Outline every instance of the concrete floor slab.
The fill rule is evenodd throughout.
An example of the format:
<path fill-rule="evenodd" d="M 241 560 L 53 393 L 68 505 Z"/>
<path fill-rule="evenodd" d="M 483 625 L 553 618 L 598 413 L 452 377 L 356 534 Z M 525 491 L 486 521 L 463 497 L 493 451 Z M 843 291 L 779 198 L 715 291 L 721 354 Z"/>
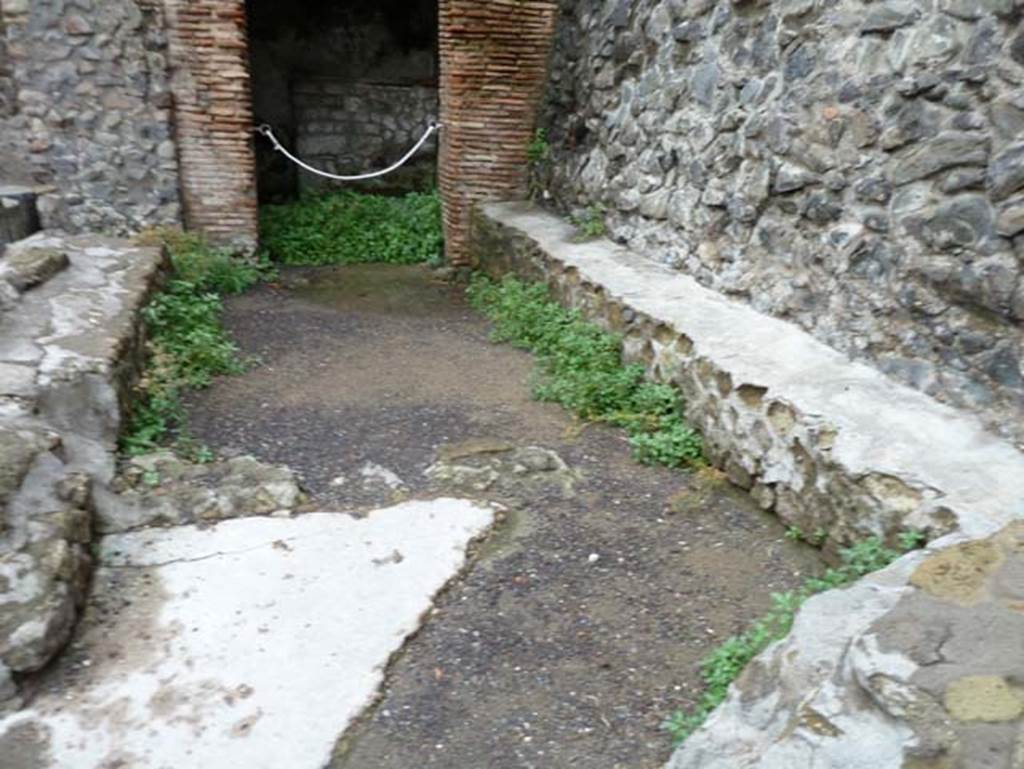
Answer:
<path fill-rule="evenodd" d="M 104 539 L 95 595 L 73 651 L 44 685 L 29 709 L 0 720 L 0 767 L 16 769 L 59 766 L 65 769 L 219 767 L 318 769 L 326 763 L 336 738 L 373 698 L 390 656 L 419 625 L 434 596 L 465 562 L 467 544 L 491 525 L 494 511 L 469 500 L 442 499 L 404 503 L 359 519 L 340 513 L 313 513 L 294 518 L 249 518 L 227 521 L 205 530 L 192 526 L 147 530 Z"/>

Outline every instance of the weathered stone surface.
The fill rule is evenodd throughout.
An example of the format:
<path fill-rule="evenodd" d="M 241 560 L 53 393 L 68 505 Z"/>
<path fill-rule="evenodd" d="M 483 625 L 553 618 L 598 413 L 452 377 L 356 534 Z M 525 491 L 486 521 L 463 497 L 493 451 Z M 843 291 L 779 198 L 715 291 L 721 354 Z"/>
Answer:
<path fill-rule="evenodd" d="M 986 180 L 989 191 L 993 198 L 998 200 L 1006 197 L 1024 186 L 1024 142 L 1012 146 L 993 157 L 989 166 Z"/>
<path fill-rule="evenodd" d="M 75 650 L 90 663 L 56 670 L 57 683 L 39 692 L 29 708 L 0 719 L 0 764 L 19 769 L 90 769 L 113 762 L 127 767 L 260 766 L 318 769 L 326 765 L 336 740 L 373 700 L 389 660 L 430 611 L 434 597 L 465 563 L 467 546 L 493 524 L 494 510 L 468 500 L 444 499 L 411 502 L 358 517 L 344 513 L 312 513 L 291 518 L 244 518 L 206 526 L 170 527 L 107 537 L 101 542 L 94 597 Z"/>
<path fill-rule="evenodd" d="M 5 280 L 19 291 L 25 291 L 45 282 L 68 266 L 68 258 L 66 252 L 53 248 L 14 248 L 7 254 L 0 258 L 0 279 Z"/>
<path fill-rule="evenodd" d="M 149 526 L 166 526 L 217 521 L 242 516 L 254 516 L 294 510 L 305 501 L 294 474 L 286 468 L 268 465 L 248 456 L 244 456 L 198 464 L 186 461 L 168 451 L 132 458 L 107 489 L 97 489 L 96 500 L 97 527 L 102 533 L 122 532 Z"/>
<path fill-rule="evenodd" d="M 468 444 L 444 445 L 438 451 L 438 460 L 425 471 L 429 477 L 444 488 L 467 495 L 497 497 L 506 503 L 511 499 L 533 498 L 543 494 L 557 493 L 567 498 L 574 496 L 574 487 L 577 477 L 560 456 L 551 450 L 536 446 L 516 447 L 503 442 L 477 440 Z"/>
<path fill-rule="evenodd" d="M 603 4 L 564 0 L 542 121 L 551 145 L 550 158 L 536 174 L 534 187 L 561 212 L 597 204 L 606 208 L 610 236 L 642 257 L 673 266 L 707 286 L 767 313 L 796 323 L 844 354 L 872 363 L 900 381 L 979 414 L 991 429 L 1024 445 L 1024 390 L 998 371 L 984 353 L 960 351 L 952 341 L 966 334 L 982 334 L 1000 345 L 1020 349 L 1024 334 L 1011 303 L 1003 299 L 1019 282 L 1019 268 L 1003 269 L 1019 255 L 1020 215 L 1015 202 L 1022 184 L 1021 137 L 1024 133 L 1024 47 L 1019 0 L 802 0 L 738 3 L 655 0 L 620 18 L 621 27 L 612 29 Z M 675 176 L 658 180 L 671 196 L 641 205 L 652 156 L 667 156 Z M 996 256 L 1005 290 L 977 278 L 979 264 Z M 628 38 L 645 42 L 616 58 L 616 42 Z M 752 182 L 769 177 L 768 188 Z"/>
<path fill-rule="evenodd" d="M 36 455 L 53 447 L 53 440 L 40 430 L 0 424 L 0 509 L 5 508 L 7 503 L 14 493 L 20 489 Z"/>
<path fill-rule="evenodd" d="M 890 176 L 893 183 L 899 185 L 922 179 L 947 168 L 963 165 L 984 165 L 988 159 L 988 139 L 982 135 L 968 133 L 946 132 L 914 148 L 904 157 L 894 160 Z"/>
<path fill-rule="evenodd" d="M 5 285 L 22 289 L 16 311 L 0 315 L 0 424 L 0 693 L 2 700 L 13 695 L 9 674 L 41 669 L 68 640 L 88 583 L 91 564 L 92 488 L 111 479 L 123 401 L 130 390 L 141 350 L 138 316 L 162 267 L 164 257 L 158 249 L 138 248 L 124 242 L 101 237 L 63 238 L 42 233 L 8 246 L 0 263 Z"/>
<path fill-rule="evenodd" d="M 1024 619 L 1016 608 L 1024 594 L 1019 576 L 1024 568 L 1024 527 L 1018 522 L 984 540 L 947 549 L 938 544 L 926 553 L 909 555 L 890 568 L 845 590 L 831 591 L 807 602 L 800 612 L 790 636 L 758 657 L 730 690 L 728 699 L 672 758 L 669 769 L 788 769 L 815 764 L 850 769 L 898 769 L 921 766 L 1017 766 L 1021 757 L 1019 738 L 1024 702 L 1017 683 L 1024 671 L 1021 641 Z M 906 578 L 930 570 L 946 585 L 966 576 L 978 595 L 966 606 L 959 591 L 929 590 Z M 985 569 L 976 573 L 966 547 L 991 553 Z"/>
<path fill-rule="evenodd" d="M 888 2 L 876 4 L 870 8 L 864 21 L 861 25 L 861 32 L 890 32 L 898 28 L 910 25 L 919 18 L 920 14 L 912 3 L 904 2 Z"/>
<path fill-rule="evenodd" d="M 1005 678 L 994 676 L 967 676 L 949 683 L 945 692 L 944 705 L 951 716 L 959 722 L 979 721 L 996 723 L 1018 720 L 1024 711 L 1024 698 L 1015 693 Z"/>

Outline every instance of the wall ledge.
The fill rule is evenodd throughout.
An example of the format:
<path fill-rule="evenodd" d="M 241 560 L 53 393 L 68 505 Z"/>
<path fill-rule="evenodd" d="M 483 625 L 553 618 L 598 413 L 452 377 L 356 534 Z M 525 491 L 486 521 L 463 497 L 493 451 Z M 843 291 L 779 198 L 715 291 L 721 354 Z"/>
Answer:
<path fill-rule="evenodd" d="M 626 360 L 643 363 L 652 379 L 677 385 L 685 397 L 688 418 L 704 432 L 711 459 L 787 523 L 807 532 L 825 532 L 832 547 L 872 535 L 891 536 L 904 529 L 927 530 L 931 540 L 951 532 L 974 539 L 1024 516 L 1024 457 L 1012 444 L 986 431 L 978 418 L 945 405 L 833 350 L 796 326 L 727 299 L 677 271 L 638 256 L 606 240 L 574 242 L 572 225 L 525 202 L 479 205 L 473 219 L 472 252 L 479 265 L 492 274 L 512 272 L 548 282 L 562 302 L 581 309 L 592 321 L 623 335 Z"/>

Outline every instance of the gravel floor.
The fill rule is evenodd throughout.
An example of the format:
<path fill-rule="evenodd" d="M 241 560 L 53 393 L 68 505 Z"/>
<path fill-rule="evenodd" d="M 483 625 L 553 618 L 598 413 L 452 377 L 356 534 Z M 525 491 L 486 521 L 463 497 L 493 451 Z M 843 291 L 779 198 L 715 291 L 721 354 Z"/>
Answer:
<path fill-rule="evenodd" d="M 694 474 L 635 465 L 620 431 L 576 424 L 558 407 L 529 400 L 530 356 L 487 341 L 487 323 L 467 308 L 458 290 L 433 280 L 424 268 L 370 266 L 288 271 L 277 286 L 268 286 L 229 302 L 228 323 L 246 352 L 259 356 L 263 364 L 241 377 L 223 379 L 188 403 L 195 435 L 223 452 L 245 452 L 299 470 L 319 509 L 363 510 L 390 500 L 459 492 L 504 503 L 504 523 L 478 546 L 471 566 L 447 588 L 419 633 L 392 662 L 379 701 L 338 743 L 331 769 L 523 769 L 527 768 L 646 769 L 661 766 L 670 754 L 669 739 L 658 725 L 669 712 L 694 700 L 698 661 L 710 648 L 767 608 L 770 592 L 793 586 L 819 563 L 814 551 L 786 541 L 781 525 L 710 472 Z M 459 472 L 431 477 L 426 471 L 440 457 Z"/>

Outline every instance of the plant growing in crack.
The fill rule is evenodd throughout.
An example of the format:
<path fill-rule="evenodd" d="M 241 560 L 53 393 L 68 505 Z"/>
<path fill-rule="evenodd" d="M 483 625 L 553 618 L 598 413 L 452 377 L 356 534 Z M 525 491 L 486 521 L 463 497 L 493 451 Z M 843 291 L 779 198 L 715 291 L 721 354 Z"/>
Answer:
<path fill-rule="evenodd" d="M 529 197 L 534 200 L 550 198 L 550 194 L 548 189 L 550 181 L 552 148 L 551 148 L 546 128 L 538 127 L 535 132 L 533 138 L 527 146 L 527 157 L 529 164 Z"/>
<path fill-rule="evenodd" d="M 534 136 L 527 148 L 527 155 L 530 163 L 537 164 L 547 162 L 551 156 L 551 147 L 547 136 L 547 132 L 545 128 L 540 127 L 535 130 Z"/>
<path fill-rule="evenodd" d="M 823 546 L 828 536 L 827 531 L 823 528 L 819 527 L 809 534 L 805 533 L 801 527 L 795 525 L 791 525 L 786 529 L 784 537 L 788 540 L 794 542 L 803 541 L 815 547 L 819 547 Z"/>
<path fill-rule="evenodd" d="M 605 207 L 600 204 L 594 204 L 570 216 L 570 221 L 576 229 L 575 238 L 576 242 L 583 242 L 603 237 L 608 233 L 605 219 L 606 213 Z"/>
<path fill-rule="evenodd" d="M 772 608 L 745 632 L 727 639 L 701 661 L 700 672 L 704 687 L 695 705 L 687 710 L 676 710 L 662 722 L 662 728 L 671 736 L 673 745 L 678 746 L 702 725 L 711 712 L 723 702 L 730 686 L 751 660 L 774 642 L 782 639 L 789 633 L 798 610 L 807 599 L 826 590 L 845 586 L 866 575 L 884 568 L 905 553 L 923 546 L 927 540 L 921 531 L 905 531 L 897 536 L 898 549 L 887 548 L 880 537 L 871 537 L 840 551 L 841 566 L 828 569 L 821 575 L 807 578 L 798 590 L 771 594 Z M 802 536 L 797 526 L 787 529 L 787 539 L 794 530 Z"/>

